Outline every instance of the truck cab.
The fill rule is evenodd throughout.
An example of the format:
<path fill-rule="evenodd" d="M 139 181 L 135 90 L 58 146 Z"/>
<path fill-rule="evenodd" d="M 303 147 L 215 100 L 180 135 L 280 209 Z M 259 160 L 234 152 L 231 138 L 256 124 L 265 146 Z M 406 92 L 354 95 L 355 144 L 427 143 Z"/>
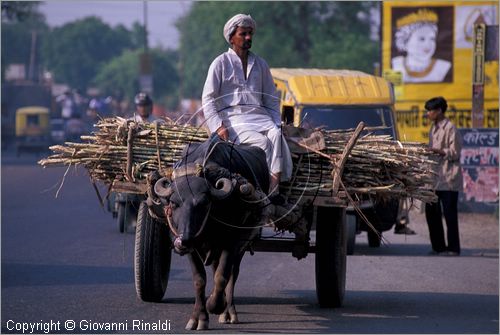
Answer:
<path fill-rule="evenodd" d="M 280 97 L 280 111 L 283 123 L 299 127 L 307 128 L 342 129 L 355 129 L 361 120 L 369 127 L 382 127 L 374 132 L 378 134 L 391 135 L 394 139 L 398 139 L 394 104 L 395 100 L 392 85 L 385 79 L 358 71 L 326 69 L 272 68 L 271 72 Z M 361 209 L 370 222 L 376 228 L 377 232 L 372 231 L 360 218 L 353 207 L 347 207 L 348 241 L 347 253 L 352 254 L 354 250 L 355 234 L 363 230 L 368 232 L 368 241 L 371 248 L 380 246 L 382 232 L 391 229 L 397 221 L 402 219 L 407 220 L 406 208 L 401 200 L 392 200 L 381 202 L 374 199 L 364 199 L 360 205 Z"/>

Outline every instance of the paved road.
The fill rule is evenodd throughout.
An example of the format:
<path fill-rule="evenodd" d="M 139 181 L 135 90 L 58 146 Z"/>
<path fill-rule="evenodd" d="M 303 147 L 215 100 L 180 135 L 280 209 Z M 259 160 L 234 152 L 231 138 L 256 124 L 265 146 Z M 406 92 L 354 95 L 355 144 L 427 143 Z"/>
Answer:
<path fill-rule="evenodd" d="M 162 303 L 143 303 L 136 298 L 133 277 L 133 234 L 118 234 L 116 225 L 110 214 L 99 207 L 96 195 L 84 170 L 69 170 L 57 199 L 54 195 L 65 172 L 63 168 L 43 169 L 35 166 L 33 157 L 16 158 L 4 155 L 2 162 L 2 269 L 1 320 L 3 333 L 19 332 L 22 324 L 49 328 L 55 333 L 111 333 L 100 329 L 108 323 L 121 323 L 121 333 L 145 333 L 149 331 L 133 329 L 134 325 L 158 324 L 169 329 L 158 333 L 182 333 L 192 307 L 192 285 L 186 259 L 174 254 L 168 289 Z M 429 245 L 423 224 L 417 220 L 422 217 L 415 213 L 417 219 L 413 226 L 420 234 L 407 237 L 385 233 L 390 245 L 375 249 L 367 248 L 366 235 L 358 235 L 355 255 L 348 257 L 347 288 L 344 307 L 333 310 L 319 308 L 316 301 L 313 254 L 298 262 L 289 254 L 263 253 L 245 257 L 236 291 L 240 325 L 219 325 L 212 315 L 210 327 L 217 333 L 499 333 L 498 260 L 498 221 L 481 223 L 489 228 L 488 238 L 497 242 L 481 245 L 481 239 L 487 239 L 479 233 L 468 235 L 466 228 L 462 232 L 467 242 L 461 257 L 428 257 Z M 76 329 L 66 332 L 65 326 L 72 326 L 70 320 L 75 321 Z M 463 228 L 471 227 L 479 222 L 462 222 Z M 43 328 L 38 328 L 37 333 L 43 333 Z"/>

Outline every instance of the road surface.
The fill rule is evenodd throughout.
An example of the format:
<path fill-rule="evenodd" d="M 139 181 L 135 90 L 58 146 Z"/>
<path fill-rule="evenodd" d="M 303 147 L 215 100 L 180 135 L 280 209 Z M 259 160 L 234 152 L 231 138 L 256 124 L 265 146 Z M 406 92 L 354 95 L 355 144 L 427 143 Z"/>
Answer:
<path fill-rule="evenodd" d="M 84 170 L 69 170 L 56 199 L 55 195 L 66 172 L 65 168 L 41 169 L 33 156 L 17 158 L 7 153 L 2 158 L 2 225 L 1 320 L 3 333 L 27 333 L 36 328 L 35 333 L 114 333 L 105 327 L 122 326 L 118 333 L 183 333 L 192 308 L 193 290 L 187 259 L 174 254 L 167 293 L 162 303 L 143 303 L 135 295 L 133 268 L 134 234 L 120 234 L 112 215 L 100 207 L 96 194 Z M 316 302 L 313 254 L 304 260 L 296 261 L 290 254 L 260 253 L 245 256 L 236 290 L 236 301 L 241 325 L 219 325 L 215 316 L 211 316 L 210 328 L 216 333 L 498 333 L 499 300 L 498 291 L 498 219 L 490 215 L 460 214 L 463 254 L 459 257 L 428 256 L 430 246 L 422 214 L 416 209 L 412 214 L 412 227 L 420 234 L 413 236 L 394 235 L 391 231 L 384 234 L 390 244 L 376 249 L 367 247 L 366 233 L 358 235 L 355 255 L 348 256 L 346 293 L 343 307 L 338 309 L 321 309 Z"/>

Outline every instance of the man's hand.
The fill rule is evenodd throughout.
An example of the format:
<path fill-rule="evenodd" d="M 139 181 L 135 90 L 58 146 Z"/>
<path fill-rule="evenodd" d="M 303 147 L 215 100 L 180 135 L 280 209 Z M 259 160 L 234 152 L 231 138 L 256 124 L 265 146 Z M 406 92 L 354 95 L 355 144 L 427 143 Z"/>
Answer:
<path fill-rule="evenodd" d="M 229 134 L 227 128 L 223 125 L 221 125 L 216 131 L 220 138 L 221 138 L 225 141 L 227 141 L 229 137 Z"/>

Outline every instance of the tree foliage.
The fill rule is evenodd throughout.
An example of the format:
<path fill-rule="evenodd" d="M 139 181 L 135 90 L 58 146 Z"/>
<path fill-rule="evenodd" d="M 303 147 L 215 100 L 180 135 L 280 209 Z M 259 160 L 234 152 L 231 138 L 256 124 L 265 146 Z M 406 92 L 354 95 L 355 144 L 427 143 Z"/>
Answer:
<path fill-rule="evenodd" d="M 38 12 L 38 2 L 4 2 L 2 4 L 1 44 L 2 54 L 1 61 L 2 79 L 3 81 L 5 68 L 11 64 L 24 64 L 26 69 L 29 67 L 32 45 L 34 46 L 35 61 L 40 60 L 40 47 L 49 29 L 42 14 Z M 35 44 L 33 45 L 33 38 L 35 38 Z M 37 37 L 32 37 L 34 33 Z"/>
<path fill-rule="evenodd" d="M 103 66 L 91 82 L 105 94 L 119 95 L 127 97 L 130 99 L 139 91 L 139 59 L 142 49 L 135 50 L 127 50 L 119 56 L 114 58 Z M 179 82 L 179 78 L 176 70 L 177 56 L 175 52 L 158 49 L 149 50 L 152 62 L 153 76 L 153 86 L 154 90 L 153 95 L 154 100 L 158 101 L 167 96 L 176 96 Z"/>
<path fill-rule="evenodd" d="M 44 21 L 44 15 L 38 11 L 39 1 L 2 1 L 1 4 L 2 18 L 2 22 L 21 22 L 29 20 L 36 21 Z"/>
<path fill-rule="evenodd" d="M 199 98 L 208 68 L 213 59 L 229 47 L 222 35 L 223 26 L 228 19 L 239 12 L 249 14 L 257 21 L 257 26 L 252 51 L 264 58 L 271 67 L 297 67 L 346 68 L 372 72 L 374 62 L 378 60 L 379 55 L 377 42 L 370 40 L 369 10 L 378 4 L 374 2 L 344 2 L 340 1 L 318 2 L 277 2 L 258 1 L 254 2 L 195 2 L 188 14 L 176 23 L 180 33 L 180 43 L 181 75 L 183 79 L 182 91 L 185 96 Z"/>
<path fill-rule="evenodd" d="M 68 23 L 51 31 L 42 49 L 46 67 L 53 72 L 58 82 L 65 82 L 72 87 L 83 90 L 87 88 L 90 82 L 98 72 L 102 66 L 115 57 L 119 56 L 125 49 L 134 49 L 139 47 L 133 39 L 130 31 L 121 25 L 113 28 L 103 22 L 100 18 L 94 17 L 86 17 L 86 18 Z"/>

